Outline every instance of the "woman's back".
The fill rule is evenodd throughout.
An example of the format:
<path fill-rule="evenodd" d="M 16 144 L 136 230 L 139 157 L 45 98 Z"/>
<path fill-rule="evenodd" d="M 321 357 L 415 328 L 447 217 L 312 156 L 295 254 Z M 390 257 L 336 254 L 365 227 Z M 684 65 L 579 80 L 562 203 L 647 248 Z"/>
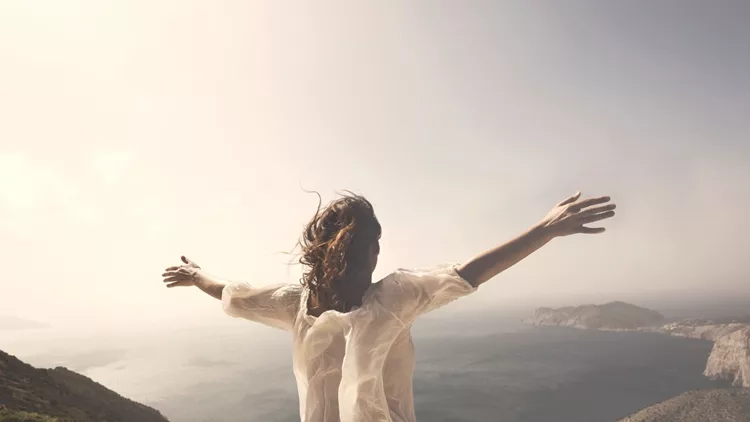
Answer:
<path fill-rule="evenodd" d="M 275 309 L 280 323 L 267 324 L 292 331 L 294 337 L 293 366 L 298 387 L 301 420 L 310 422 L 359 421 L 386 421 L 415 422 L 412 392 L 412 377 L 414 366 L 414 351 L 410 333 L 411 324 L 416 316 L 439 305 L 447 303 L 474 290 L 471 285 L 459 277 L 451 265 L 427 271 L 412 271 L 400 270 L 377 283 L 373 283 L 363 298 L 362 305 L 348 312 L 327 311 L 316 317 L 308 314 L 309 290 L 301 286 L 285 285 L 251 288 L 245 284 L 232 284 L 227 287 L 224 299 L 225 310 L 231 315 L 268 323 Z M 258 316 L 257 309 L 267 310 Z"/>

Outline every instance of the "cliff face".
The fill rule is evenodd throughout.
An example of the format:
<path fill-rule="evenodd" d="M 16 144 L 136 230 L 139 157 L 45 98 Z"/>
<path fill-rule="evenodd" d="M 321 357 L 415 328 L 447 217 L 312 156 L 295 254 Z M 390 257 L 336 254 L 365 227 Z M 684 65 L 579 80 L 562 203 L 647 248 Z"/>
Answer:
<path fill-rule="evenodd" d="M 536 310 L 534 317 L 525 322 L 541 326 L 554 326 L 611 331 L 634 331 L 653 332 L 714 342 L 714 346 L 708 360 L 704 375 L 713 379 L 730 380 L 737 387 L 750 387 L 750 316 L 715 319 L 688 319 L 663 325 L 657 325 L 665 319 L 658 312 L 621 302 L 613 302 L 603 305 L 587 305 L 554 309 L 550 308 L 540 308 Z"/>
<path fill-rule="evenodd" d="M 565 307 L 556 309 L 548 308 L 540 308 L 536 310 L 534 317 L 526 322 L 540 326 L 549 326 L 572 327 L 582 329 L 611 330 L 632 330 L 660 323 L 664 320 L 663 316 L 655 311 L 622 302 L 611 302 L 603 305 L 584 305 L 576 307 Z"/>
<path fill-rule="evenodd" d="M 741 318 L 731 318 L 720 320 L 698 320 L 690 319 L 665 325 L 654 330 L 648 330 L 671 335 L 713 341 L 714 345 L 708 359 L 704 375 L 712 379 L 718 379 L 732 381 L 733 385 L 739 387 L 750 387 L 750 318 L 745 317 Z"/>
<path fill-rule="evenodd" d="M 168 421 L 156 410 L 123 397 L 86 377 L 63 368 L 57 368 L 52 370 L 38 369 L 24 363 L 13 356 L 0 351 L 0 420 L 48 421 L 107 422 L 121 421 L 158 422 Z"/>
<path fill-rule="evenodd" d="M 733 386 L 750 387 L 750 325 L 743 328 L 724 335 L 716 339 L 711 354 L 710 354 L 704 374 L 713 379 L 720 379 L 732 381 Z"/>

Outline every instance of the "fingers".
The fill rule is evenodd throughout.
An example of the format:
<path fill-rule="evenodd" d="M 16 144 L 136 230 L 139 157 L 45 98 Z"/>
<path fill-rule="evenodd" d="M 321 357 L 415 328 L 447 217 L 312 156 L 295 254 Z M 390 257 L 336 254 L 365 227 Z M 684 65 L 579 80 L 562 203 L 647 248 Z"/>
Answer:
<path fill-rule="evenodd" d="M 581 212 L 580 215 L 586 215 L 597 214 L 609 211 L 616 209 L 616 205 L 614 204 L 608 204 L 606 205 L 598 206 L 589 208 Z"/>
<path fill-rule="evenodd" d="M 181 256 L 181 260 L 185 265 L 167 267 L 162 275 L 164 277 L 163 281 L 168 288 L 187 286 L 192 286 L 194 281 L 192 272 L 186 265 L 197 266 L 184 256 Z"/>
<path fill-rule="evenodd" d="M 590 198 L 586 199 L 574 204 L 569 208 L 573 211 L 580 211 L 585 208 L 595 205 L 605 203 L 610 201 L 610 196 L 602 196 L 604 197 Z"/>
<path fill-rule="evenodd" d="M 599 221 L 613 217 L 615 214 L 614 210 L 601 213 L 597 214 L 582 215 L 579 221 L 583 224 L 588 224 L 594 222 Z"/>
<path fill-rule="evenodd" d="M 611 218 L 615 215 L 616 204 L 605 204 L 612 199 L 608 196 L 604 196 L 580 200 L 580 191 L 574 195 L 560 203 L 559 206 L 568 206 L 567 209 L 573 222 L 580 225 L 574 232 L 589 234 L 605 233 L 606 229 L 602 227 L 586 227 L 584 225 Z"/>
<path fill-rule="evenodd" d="M 606 231 L 606 229 L 601 227 L 594 228 L 590 227 L 586 227 L 582 226 L 579 230 L 579 233 L 590 234 L 597 234 L 602 233 Z"/>
<path fill-rule="evenodd" d="M 178 281 L 167 285 L 168 288 L 179 287 L 187 286 L 191 286 L 190 282 L 188 281 Z"/>
<path fill-rule="evenodd" d="M 187 265 L 189 265 L 198 268 L 200 268 L 200 266 L 195 263 L 184 256 L 181 256 L 181 261 Z"/>
<path fill-rule="evenodd" d="M 165 274 L 162 275 L 165 275 L 169 272 L 173 272 L 178 271 L 183 268 L 183 264 L 178 266 L 171 266 L 165 269 Z M 186 265 L 191 265 L 195 267 L 200 268 L 199 266 L 184 256 L 181 256 L 181 261 Z"/>
<path fill-rule="evenodd" d="M 190 276 L 192 275 L 192 271 L 185 267 L 180 266 L 182 267 L 170 267 L 172 268 L 166 270 L 162 275 L 164 277 L 171 276 L 175 275 Z"/>
<path fill-rule="evenodd" d="M 569 204 L 574 202 L 580 197 L 581 193 L 580 191 L 568 198 L 559 203 L 558 206 L 561 206 Z"/>

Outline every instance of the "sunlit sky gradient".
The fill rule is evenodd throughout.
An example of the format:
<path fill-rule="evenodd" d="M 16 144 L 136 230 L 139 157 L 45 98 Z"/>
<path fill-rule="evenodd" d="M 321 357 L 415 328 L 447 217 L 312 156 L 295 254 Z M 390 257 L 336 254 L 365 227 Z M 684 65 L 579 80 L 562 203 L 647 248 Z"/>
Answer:
<path fill-rule="evenodd" d="M 0 312 L 60 325 L 89 324 L 106 328 L 225 320 L 219 303 L 191 289 L 165 290 L 160 273 L 185 253 L 213 274 L 262 284 L 297 280 L 300 268 L 286 266 L 299 233 L 318 201 L 300 188 L 319 190 L 330 201 L 335 190 L 350 189 L 370 197 L 385 229 L 378 277 L 394 269 L 461 260 L 505 240 L 539 220 L 553 204 L 580 189 L 589 195 L 610 194 L 619 207 L 605 235 L 560 239 L 451 308 L 492 306 L 565 294 L 709 288 L 747 290 L 750 223 L 750 2 L 742 1 L 510 1 L 332 2 L 7 0 L 0 3 L 0 248 L 2 252 Z"/>

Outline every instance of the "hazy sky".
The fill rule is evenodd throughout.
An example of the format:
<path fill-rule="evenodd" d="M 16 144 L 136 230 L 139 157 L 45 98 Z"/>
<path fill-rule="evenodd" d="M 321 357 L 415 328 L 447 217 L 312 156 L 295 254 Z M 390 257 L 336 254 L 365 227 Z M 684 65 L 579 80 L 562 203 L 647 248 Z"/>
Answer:
<path fill-rule="evenodd" d="M 332 2 L 6 0 L 0 5 L 0 312 L 63 325 L 87 323 L 115 327 L 223 320 L 219 303 L 191 289 L 168 290 L 161 285 L 161 271 L 185 254 L 214 274 L 263 284 L 298 280 L 300 268 L 285 266 L 300 231 L 318 202 L 300 188 L 319 190 L 328 201 L 337 189 L 352 189 L 370 198 L 385 229 L 378 277 L 394 269 L 461 260 L 505 240 L 536 222 L 558 201 L 580 189 L 589 195 L 610 194 L 619 208 L 605 235 L 559 239 L 454 307 L 509 303 L 571 293 L 708 288 L 748 290 L 750 190 L 750 1 L 512 1 Z"/>

